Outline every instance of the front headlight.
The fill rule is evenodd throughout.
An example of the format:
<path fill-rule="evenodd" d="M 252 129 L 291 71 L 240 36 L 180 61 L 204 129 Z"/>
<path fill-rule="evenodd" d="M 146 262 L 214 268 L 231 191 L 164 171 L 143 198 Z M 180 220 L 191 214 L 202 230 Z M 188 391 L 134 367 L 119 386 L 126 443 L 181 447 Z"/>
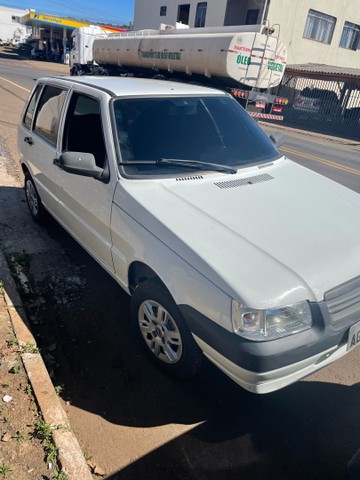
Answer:
<path fill-rule="evenodd" d="M 243 337 L 249 339 L 256 341 L 266 341 L 276 339 L 304 331 L 311 328 L 312 322 L 311 310 L 308 302 L 305 301 L 279 308 L 274 308 L 263 310 L 257 310 L 249 308 L 233 300 L 232 303 L 232 321 L 234 332 Z"/>

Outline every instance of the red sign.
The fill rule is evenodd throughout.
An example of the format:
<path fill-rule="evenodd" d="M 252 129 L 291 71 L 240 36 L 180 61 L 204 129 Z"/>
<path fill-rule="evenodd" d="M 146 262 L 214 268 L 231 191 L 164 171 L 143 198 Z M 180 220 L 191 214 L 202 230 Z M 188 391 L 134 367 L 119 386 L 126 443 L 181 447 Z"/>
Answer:
<path fill-rule="evenodd" d="M 282 112 L 282 108 L 283 107 L 279 106 L 274 105 L 272 109 L 273 112 L 281 113 Z"/>
<path fill-rule="evenodd" d="M 258 101 L 255 103 L 255 107 L 258 108 L 265 108 L 266 104 L 265 102 Z"/>

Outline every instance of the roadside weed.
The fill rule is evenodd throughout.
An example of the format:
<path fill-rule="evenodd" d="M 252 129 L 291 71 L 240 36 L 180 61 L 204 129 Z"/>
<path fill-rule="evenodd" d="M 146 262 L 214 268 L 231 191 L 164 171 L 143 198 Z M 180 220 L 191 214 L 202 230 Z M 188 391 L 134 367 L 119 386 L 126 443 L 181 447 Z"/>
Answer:
<path fill-rule="evenodd" d="M 38 439 L 43 443 L 47 444 L 52 443 L 52 431 L 54 428 L 50 425 L 52 424 L 47 423 L 42 419 L 40 419 L 36 422 L 34 431 L 33 436 Z"/>
<path fill-rule="evenodd" d="M 45 461 L 47 464 L 50 463 L 56 463 L 58 449 L 56 447 L 53 442 L 50 442 L 45 448 Z"/>
<path fill-rule="evenodd" d="M 21 443 L 27 439 L 27 437 L 19 431 L 17 431 L 15 435 L 11 438 L 13 438 L 19 443 Z"/>
<path fill-rule="evenodd" d="M 27 385 L 24 390 L 26 391 L 24 392 L 28 395 L 31 395 L 32 393 L 32 388 L 30 384 L 27 384 Z"/>
<path fill-rule="evenodd" d="M 21 369 L 21 367 L 18 363 L 17 365 L 15 365 L 9 369 L 9 373 L 13 374 L 17 374 L 20 373 Z"/>
<path fill-rule="evenodd" d="M 39 348 L 35 345 L 34 344 L 26 343 L 22 350 L 23 353 L 39 354 L 40 352 Z"/>
<path fill-rule="evenodd" d="M 2 383 L 1 386 L 4 388 L 10 388 L 11 384 L 10 382 L 4 382 L 6 383 Z"/>
<path fill-rule="evenodd" d="M 53 473 L 53 478 L 56 480 L 67 480 L 67 477 L 65 473 L 61 470 L 55 469 Z"/>
<path fill-rule="evenodd" d="M 14 334 L 12 334 L 10 338 L 11 339 L 6 340 L 6 346 L 10 348 L 18 345 L 18 342 Z"/>
<path fill-rule="evenodd" d="M 60 395 L 62 393 L 63 389 L 64 388 L 60 385 L 58 385 L 54 387 L 54 389 L 57 395 Z"/>
<path fill-rule="evenodd" d="M 91 460 L 92 456 L 86 451 L 84 451 L 83 454 L 84 457 L 86 461 L 87 461 Z"/>
<path fill-rule="evenodd" d="M 0 475 L 4 478 L 6 478 L 8 474 L 10 474 L 12 471 L 11 467 L 8 465 L 4 463 L 3 462 L 0 466 Z"/>
<path fill-rule="evenodd" d="M 0 295 L 4 295 L 4 283 L 1 279 L 0 282 Z"/>

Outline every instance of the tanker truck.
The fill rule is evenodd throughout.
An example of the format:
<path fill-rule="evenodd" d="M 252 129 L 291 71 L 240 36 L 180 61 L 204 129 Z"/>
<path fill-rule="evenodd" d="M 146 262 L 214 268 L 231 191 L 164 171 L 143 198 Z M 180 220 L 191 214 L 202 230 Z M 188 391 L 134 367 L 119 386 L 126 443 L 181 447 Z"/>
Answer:
<path fill-rule="evenodd" d="M 279 85 L 284 74 L 287 51 L 275 33 L 276 29 L 267 24 L 224 27 L 192 28 L 179 23 L 174 26 L 161 24 L 159 30 L 142 30 L 116 34 L 110 34 L 96 26 L 81 27 L 73 32 L 73 48 L 70 55 L 70 75 L 106 75 L 139 76 L 164 79 L 182 80 L 223 89 L 231 93 L 253 117 L 282 120 L 282 107 L 288 103 L 287 99 L 270 93 L 270 89 Z"/>

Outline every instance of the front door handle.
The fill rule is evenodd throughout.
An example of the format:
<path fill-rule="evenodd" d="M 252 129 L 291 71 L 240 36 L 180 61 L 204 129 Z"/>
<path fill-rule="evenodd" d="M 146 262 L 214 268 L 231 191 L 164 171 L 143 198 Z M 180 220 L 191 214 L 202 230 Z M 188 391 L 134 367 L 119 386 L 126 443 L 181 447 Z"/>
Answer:
<path fill-rule="evenodd" d="M 56 166 L 60 167 L 60 160 L 57 158 L 56 157 L 53 161 L 53 164 Z"/>
<path fill-rule="evenodd" d="M 26 137 L 25 136 L 24 141 L 30 145 L 34 145 L 32 144 L 34 143 L 31 137 Z"/>

